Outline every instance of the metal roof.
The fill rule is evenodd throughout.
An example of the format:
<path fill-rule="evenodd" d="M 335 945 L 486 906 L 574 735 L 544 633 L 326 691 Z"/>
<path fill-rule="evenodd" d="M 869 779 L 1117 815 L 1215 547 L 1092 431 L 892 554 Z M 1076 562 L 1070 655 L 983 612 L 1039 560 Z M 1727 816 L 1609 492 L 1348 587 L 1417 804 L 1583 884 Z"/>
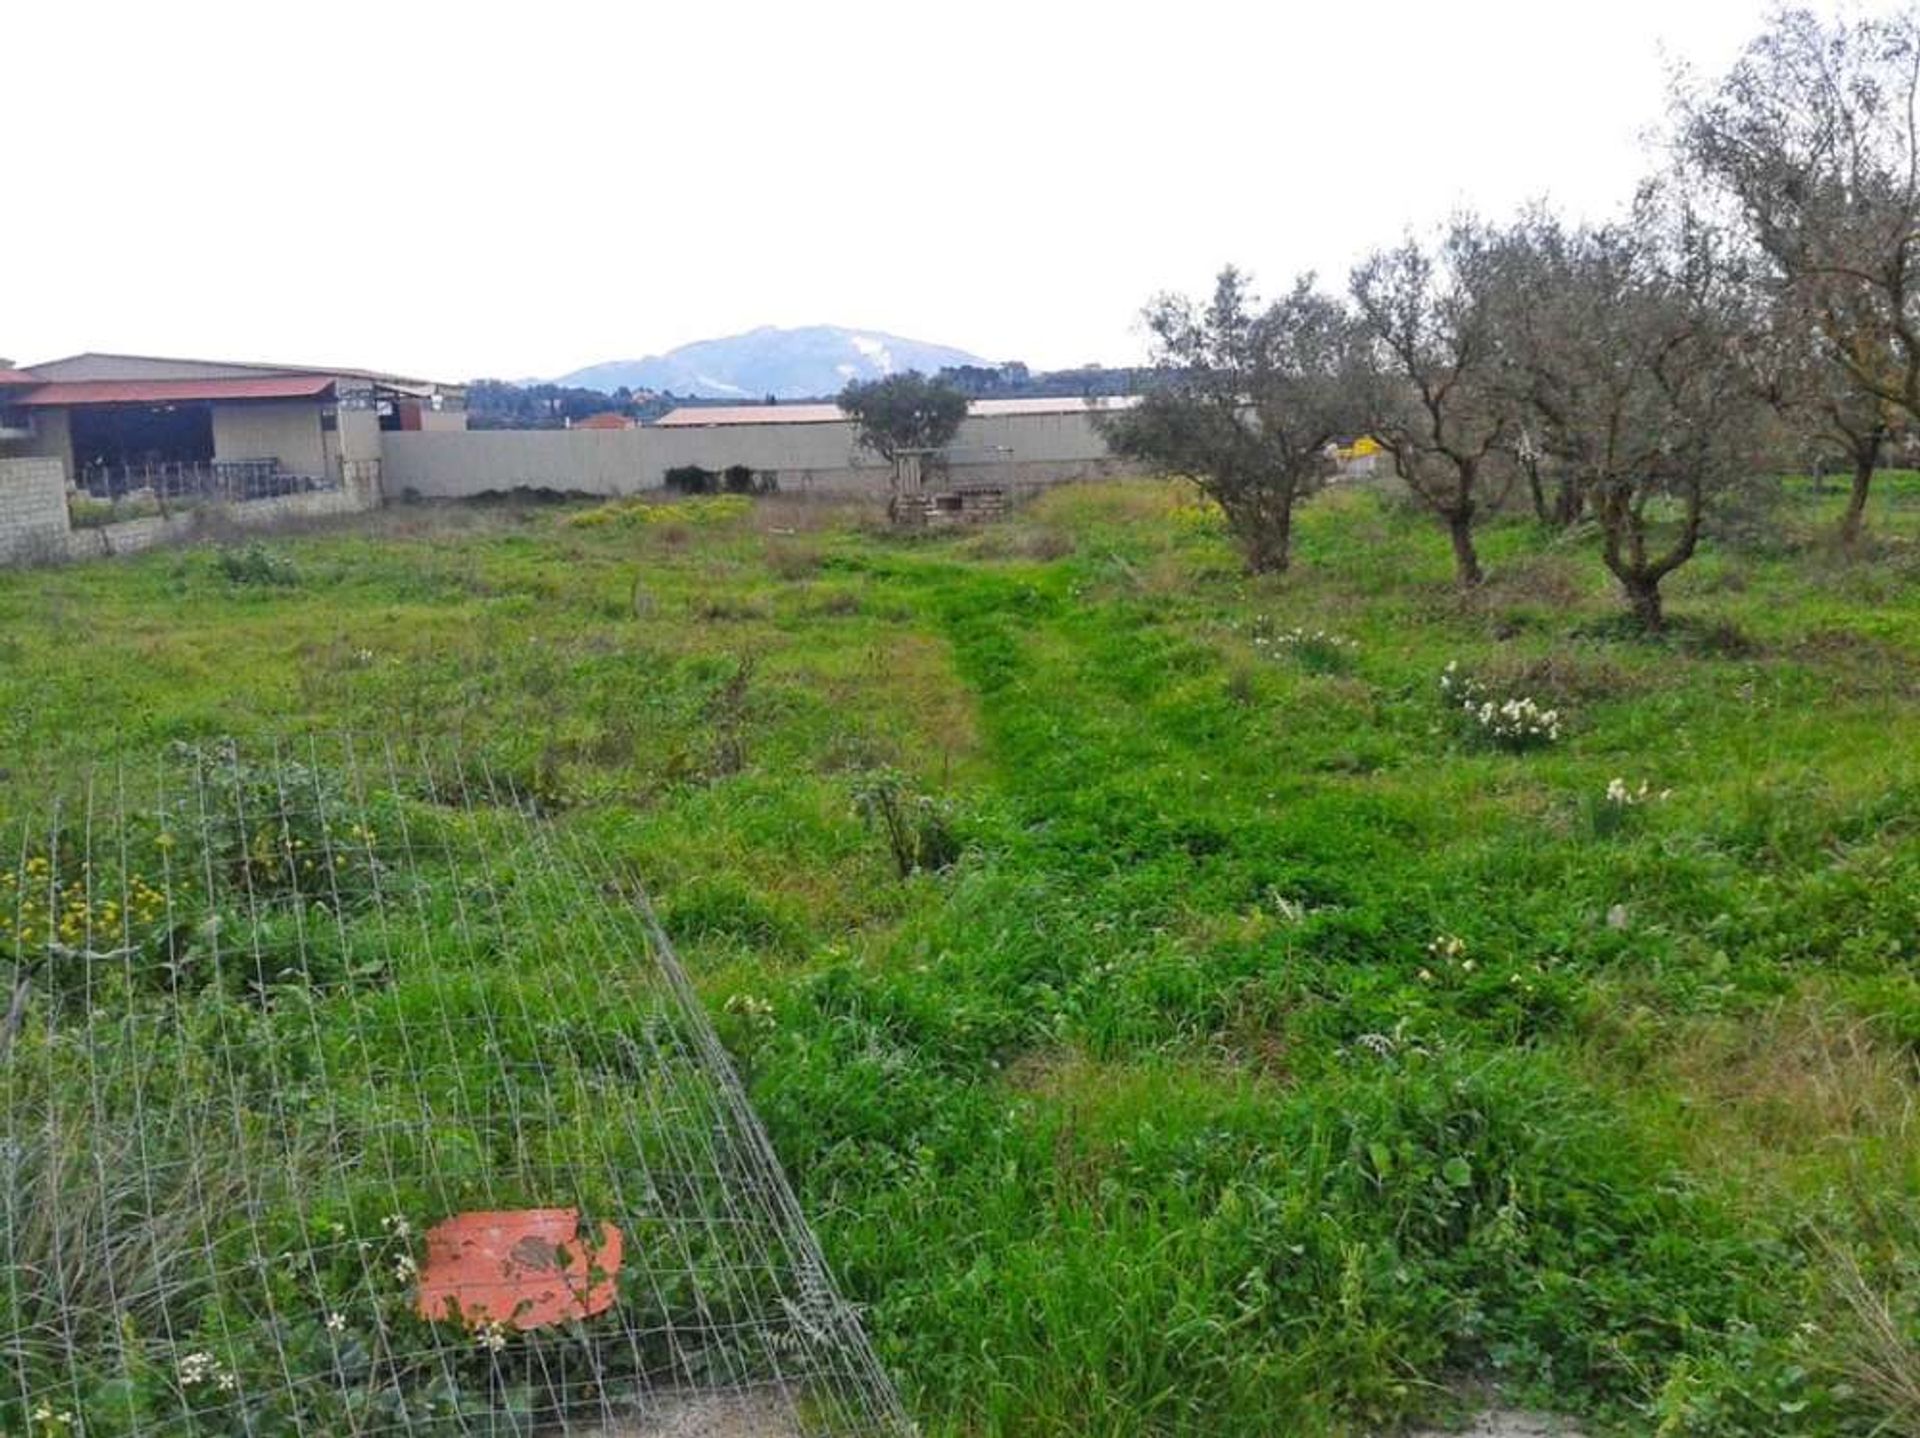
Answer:
<path fill-rule="evenodd" d="M 325 375 L 292 375 L 194 380 L 80 381 L 43 383 L 14 402 L 27 408 L 117 403 L 161 403 L 191 401 L 311 398 L 323 395 L 332 388 L 335 378 Z"/>
<path fill-rule="evenodd" d="M 684 406 L 674 409 L 657 421 L 658 425 L 679 427 L 694 426 L 830 423 L 845 422 L 847 418 L 835 404 L 783 404 L 773 405 L 738 405 Z"/>
<path fill-rule="evenodd" d="M 144 363 L 211 367 L 252 371 L 264 374 L 326 375 L 331 377 L 363 380 L 399 388 L 458 390 L 464 386 L 374 370 L 335 366 L 290 365 L 253 361 L 210 360 L 170 356 L 137 355 L 120 352 L 85 351 L 32 365 L 29 371 L 65 365 L 84 360 L 126 360 Z"/>
<path fill-rule="evenodd" d="M 656 422 L 662 427 L 839 423 L 848 420 L 836 404 L 777 404 L 680 406 Z M 1090 407 L 1100 409 L 1126 408 L 1138 403 L 1137 395 L 1088 399 L 1077 397 L 996 399 L 981 399 L 970 402 L 969 417 L 979 418 L 1024 415 L 1070 414 L 1084 412 Z"/>
<path fill-rule="evenodd" d="M 1100 396 L 1094 397 L 1074 396 L 1066 397 L 991 399 L 975 400 L 970 407 L 971 415 L 983 417 L 1031 414 L 1082 413 L 1090 409 L 1102 410 L 1128 408 L 1139 402 L 1139 396 Z"/>
<path fill-rule="evenodd" d="M 38 385 L 44 382 L 39 377 L 17 369 L 0 366 L 0 386 L 27 385 Z"/>

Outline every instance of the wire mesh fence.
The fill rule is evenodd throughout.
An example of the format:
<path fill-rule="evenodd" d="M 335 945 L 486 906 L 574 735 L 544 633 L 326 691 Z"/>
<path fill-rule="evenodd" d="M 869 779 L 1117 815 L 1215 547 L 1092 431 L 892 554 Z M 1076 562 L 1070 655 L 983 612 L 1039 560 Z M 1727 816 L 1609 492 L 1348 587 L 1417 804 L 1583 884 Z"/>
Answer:
<path fill-rule="evenodd" d="M 180 746 L 161 761 L 50 782 L 0 834 L 0 953 L 13 973 L 0 1030 L 0 1230 L 4 1235 L 0 1432 L 34 1435 L 541 1434 L 660 1435 L 908 1434 L 912 1428 L 854 1313 L 838 1294 L 774 1153 L 635 877 L 581 826 L 555 822 L 513 786 L 445 751 L 319 738 L 276 747 Z"/>

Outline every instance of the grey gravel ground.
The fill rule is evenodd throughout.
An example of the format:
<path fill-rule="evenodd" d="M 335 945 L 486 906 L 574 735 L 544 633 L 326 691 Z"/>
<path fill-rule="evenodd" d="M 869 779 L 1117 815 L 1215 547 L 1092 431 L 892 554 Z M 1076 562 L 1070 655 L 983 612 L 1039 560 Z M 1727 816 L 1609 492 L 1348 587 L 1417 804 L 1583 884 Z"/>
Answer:
<path fill-rule="evenodd" d="M 1580 1430 L 1568 1421 L 1551 1415 L 1514 1410 L 1492 1409 L 1480 1414 L 1465 1428 L 1454 1430 L 1425 1430 L 1409 1435 L 1409 1438 L 1580 1438 Z"/>
<path fill-rule="evenodd" d="M 644 1413 L 590 1429 L 571 1428 L 568 1438 L 804 1438 L 783 1401 L 775 1393 L 750 1390 L 667 1396 L 649 1405 Z"/>

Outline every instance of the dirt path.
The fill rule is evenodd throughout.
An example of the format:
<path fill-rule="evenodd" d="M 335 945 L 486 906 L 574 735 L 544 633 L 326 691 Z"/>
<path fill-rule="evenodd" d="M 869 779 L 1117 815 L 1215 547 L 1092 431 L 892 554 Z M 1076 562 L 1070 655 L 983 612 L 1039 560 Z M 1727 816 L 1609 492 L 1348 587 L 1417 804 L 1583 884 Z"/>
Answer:
<path fill-rule="evenodd" d="M 1408 1438 L 1580 1438 L 1579 1430 L 1568 1421 L 1550 1415 L 1513 1410 L 1493 1409 L 1478 1415 L 1467 1427 L 1456 1430 L 1424 1430 L 1411 1434 Z"/>

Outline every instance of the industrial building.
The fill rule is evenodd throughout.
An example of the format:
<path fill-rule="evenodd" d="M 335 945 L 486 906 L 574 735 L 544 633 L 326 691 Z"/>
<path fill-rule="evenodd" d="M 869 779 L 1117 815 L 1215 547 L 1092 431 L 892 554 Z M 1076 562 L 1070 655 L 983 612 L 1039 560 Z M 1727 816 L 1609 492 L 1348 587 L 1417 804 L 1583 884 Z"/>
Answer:
<path fill-rule="evenodd" d="M 755 492 L 890 496 L 931 525 L 990 517 L 1020 495 L 1048 485 L 1127 472 L 1131 463 L 1109 453 L 1096 416 L 1133 399 L 978 399 L 927 480 L 917 458 L 905 475 L 862 446 L 854 424 L 833 404 L 685 406 L 653 425 L 631 426 L 619 415 L 558 430 L 468 430 L 464 387 L 365 370 L 86 353 L 20 369 L 0 361 L 0 563 L 126 553 L 198 532 L 203 520 L 218 515 L 235 525 L 356 512 L 396 499 L 454 499 L 524 490 L 583 495 L 628 495 L 666 488 L 686 474 L 748 475 Z"/>
<path fill-rule="evenodd" d="M 74 489 L 101 499 L 148 492 L 163 500 L 205 498 L 248 500 L 341 488 L 360 464 L 379 461 L 382 432 L 465 429 L 464 388 L 373 371 L 84 353 L 22 369 L 0 367 L 0 457 L 57 459 Z"/>

